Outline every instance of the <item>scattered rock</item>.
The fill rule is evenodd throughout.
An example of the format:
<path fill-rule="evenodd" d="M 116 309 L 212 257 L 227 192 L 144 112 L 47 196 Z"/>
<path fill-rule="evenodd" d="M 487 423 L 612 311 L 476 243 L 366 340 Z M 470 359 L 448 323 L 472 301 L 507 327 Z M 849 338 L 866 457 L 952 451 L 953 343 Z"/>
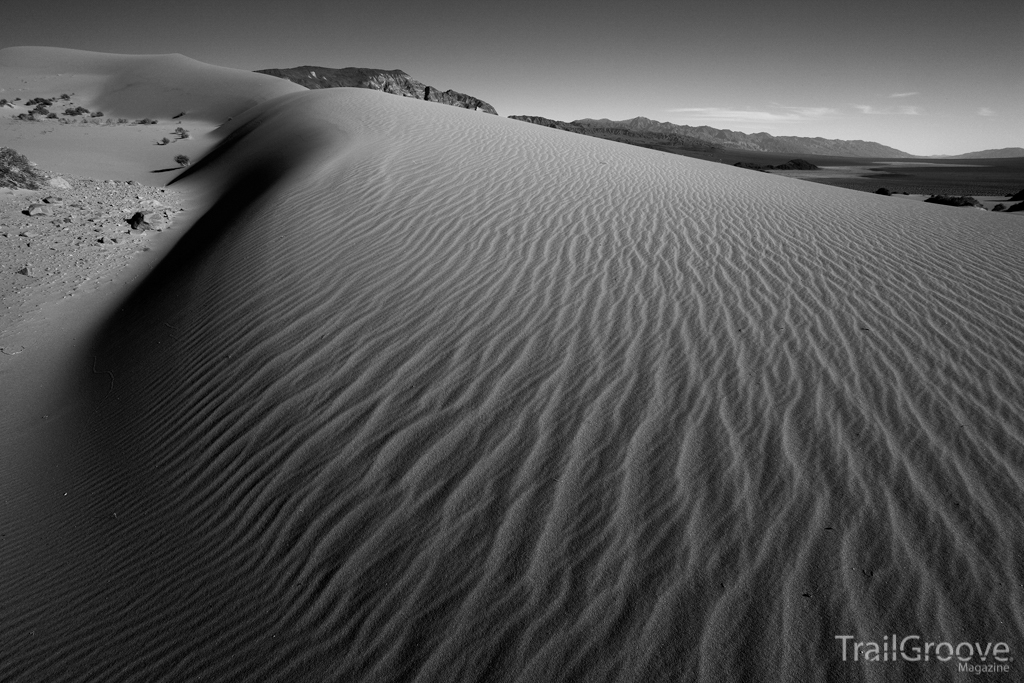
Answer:
<path fill-rule="evenodd" d="M 40 233 L 31 230 L 27 230 L 20 233 L 19 232 L 19 236 L 29 238 L 37 237 L 40 236 Z"/>
<path fill-rule="evenodd" d="M 49 196 L 45 198 L 44 197 L 43 202 L 47 204 L 64 204 L 64 199 L 58 197 Z"/>
<path fill-rule="evenodd" d="M 72 189 L 71 184 L 67 180 L 59 176 L 49 179 L 46 184 L 53 188 L 64 189 Z"/>
<path fill-rule="evenodd" d="M 38 270 L 30 265 L 28 265 L 15 272 L 20 275 L 23 275 L 28 277 L 37 278 L 41 275 Z"/>

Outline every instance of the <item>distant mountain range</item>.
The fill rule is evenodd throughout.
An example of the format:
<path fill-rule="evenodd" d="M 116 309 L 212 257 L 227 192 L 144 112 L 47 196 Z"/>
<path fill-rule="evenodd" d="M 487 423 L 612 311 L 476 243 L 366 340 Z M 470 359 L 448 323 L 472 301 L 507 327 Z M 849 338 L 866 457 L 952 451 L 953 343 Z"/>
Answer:
<path fill-rule="evenodd" d="M 511 116 L 510 118 L 599 137 L 609 137 L 610 130 L 620 137 L 630 137 L 634 145 L 639 140 L 648 140 L 653 143 L 661 143 L 668 138 L 678 141 L 679 145 L 695 151 L 706 151 L 712 149 L 725 149 L 788 154 L 857 157 L 910 158 L 914 155 L 878 143 L 859 140 L 834 140 L 817 137 L 775 136 L 765 133 L 749 134 L 703 126 L 696 127 L 656 121 L 642 117 L 621 121 L 613 121 L 606 119 L 582 119 L 568 123 L 530 116 Z"/>
<path fill-rule="evenodd" d="M 1024 157 L 1024 148 L 1018 147 L 1012 147 L 1008 148 L 990 149 L 953 156 L 949 155 L 935 155 L 927 158 L 961 159 L 982 159 L 1011 158 Z"/>
<path fill-rule="evenodd" d="M 718 145 L 693 136 L 669 131 L 660 131 L 637 129 L 630 127 L 627 122 L 616 122 L 605 120 L 598 121 L 592 120 L 575 121 L 570 123 L 534 116 L 510 116 L 509 118 L 547 127 L 640 146 L 672 146 L 694 151 L 710 151 L 718 149 Z"/>
<path fill-rule="evenodd" d="M 393 94 L 475 110 L 497 115 L 496 110 L 489 104 L 475 97 L 451 90 L 442 91 L 413 79 L 404 71 L 354 67 L 340 68 L 332 68 L 316 66 L 301 66 L 293 68 L 257 70 L 257 72 L 274 76 L 288 80 L 310 89 L 318 89 L 340 87 L 353 87 L 373 89 Z"/>

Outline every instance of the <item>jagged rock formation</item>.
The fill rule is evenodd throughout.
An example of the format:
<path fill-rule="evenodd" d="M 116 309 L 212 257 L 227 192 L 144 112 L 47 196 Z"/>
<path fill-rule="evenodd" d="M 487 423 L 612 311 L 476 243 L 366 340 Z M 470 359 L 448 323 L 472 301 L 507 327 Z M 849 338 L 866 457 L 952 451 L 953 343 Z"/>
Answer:
<path fill-rule="evenodd" d="M 670 132 L 652 131 L 638 131 L 618 125 L 600 126 L 582 125 L 580 121 L 570 123 L 534 116 L 510 116 L 509 118 L 547 127 L 645 147 L 673 147 L 695 151 L 711 151 L 717 149 L 716 145 L 694 137 Z"/>
<path fill-rule="evenodd" d="M 333 68 L 314 66 L 301 66 L 287 69 L 264 69 L 256 72 L 274 76 L 288 80 L 310 89 L 317 89 L 339 87 L 355 87 L 379 90 L 383 92 L 475 110 L 497 115 L 496 110 L 489 104 L 475 97 L 451 90 L 442 91 L 417 81 L 401 70 L 388 70 L 352 67 L 342 68 Z"/>
<path fill-rule="evenodd" d="M 789 136 L 775 136 L 765 133 L 748 134 L 704 126 L 695 127 L 651 120 L 644 117 L 637 117 L 623 121 L 611 121 L 607 119 L 583 119 L 571 122 L 578 126 L 591 129 L 622 128 L 639 133 L 663 133 L 691 137 L 723 148 L 777 153 L 856 157 L 911 158 L 911 154 L 873 142 L 858 140 L 849 141 Z"/>

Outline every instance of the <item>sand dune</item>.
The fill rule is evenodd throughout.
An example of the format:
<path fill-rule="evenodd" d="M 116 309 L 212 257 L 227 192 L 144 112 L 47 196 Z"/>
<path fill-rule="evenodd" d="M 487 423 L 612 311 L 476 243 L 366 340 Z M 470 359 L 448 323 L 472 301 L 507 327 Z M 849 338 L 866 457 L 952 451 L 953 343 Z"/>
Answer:
<path fill-rule="evenodd" d="M 284 94 L 234 118 L 224 141 L 187 178 L 217 188 L 219 199 L 104 328 L 85 357 L 95 356 L 94 373 L 83 379 L 92 398 L 72 429 L 51 436 L 53 455 L 26 474 L 4 509 L 0 678 L 23 680 L 669 681 L 690 680 L 953 680 L 957 662 L 842 662 L 838 634 L 877 642 L 890 633 L 936 641 L 1003 642 L 1023 652 L 1024 354 L 1024 239 L 1015 217 L 891 200 L 645 150 L 372 91 L 345 89 Z"/>

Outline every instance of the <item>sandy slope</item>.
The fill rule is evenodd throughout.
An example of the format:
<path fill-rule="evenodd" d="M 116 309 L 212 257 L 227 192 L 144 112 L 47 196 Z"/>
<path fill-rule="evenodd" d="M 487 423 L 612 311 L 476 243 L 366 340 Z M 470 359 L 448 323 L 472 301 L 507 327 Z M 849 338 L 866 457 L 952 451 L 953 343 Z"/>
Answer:
<path fill-rule="evenodd" d="M 1024 652 L 1023 418 L 1024 235 L 1016 218 L 892 200 L 658 153 L 368 90 L 295 93 L 266 103 L 231 122 L 233 134 L 191 173 L 221 196 L 93 341 L 94 373 L 81 380 L 93 399 L 71 427 L 41 436 L 49 456 L 33 462 L 9 453 L 4 509 L 0 677 L 27 680 L 709 680 L 953 680 L 956 663 L 843 663 L 835 636 L 921 635 L 926 640 L 1004 641 Z"/>

